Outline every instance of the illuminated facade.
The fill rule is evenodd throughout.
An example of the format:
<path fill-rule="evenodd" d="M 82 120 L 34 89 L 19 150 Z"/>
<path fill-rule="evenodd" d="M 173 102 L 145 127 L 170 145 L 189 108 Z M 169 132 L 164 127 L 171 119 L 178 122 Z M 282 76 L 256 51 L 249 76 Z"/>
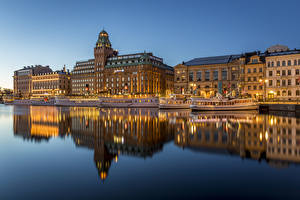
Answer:
<path fill-rule="evenodd" d="M 239 91 L 238 85 L 240 78 L 240 55 L 229 55 L 227 56 L 221 56 L 200 58 L 196 58 L 187 62 L 177 65 L 174 68 L 175 71 L 174 90 L 176 94 L 191 94 L 208 98 L 209 97 L 215 96 L 217 92 L 225 94 L 231 93 L 234 96 L 238 95 Z"/>
<path fill-rule="evenodd" d="M 35 97 L 55 96 L 64 95 L 70 95 L 71 91 L 71 85 L 70 74 L 64 69 L 62 70 L 53 72 L 36 74 L 32 76 L 32 83 L 33 87 L 32 88 L 32 96 Z"/>
<path fill-rule="evenodd" d="M 117 51 L 112 49 L 108 34 L 103 30 L 99 35 L 94 51 L 94 59 L 89 59 L 91 60 L 77 62 L 72 73 L 72 93 L 80 95 L 85 94 L 145 94 L 151 95 L 164 94 L 171 94 L 173 87 L 173 83 L 174 77 L 173 72 L 173 68 L 163 63 L 163 59 L 155 56 L 151 53 L 142 53 L 123 55 L 118 55 Z"/>
<path fill-rule="evenodd" d="M 268 99 L 287 100 L 300 100 L 300 50 L 289 50 L 287 47 L 278 45 L 268 49 L 268 53 L 266 56 L 266 66 L 267 64 L 266 73 L 266 79 L 268 80 L 267 87 L 267 95 Z"/>
<path fill-rule="evenodd" d="M 243 60 L 244 66 L 242 66 L 243 70 L 243 74 L 244 76 L 242 81 L 241 79 L 241 85 L 244 89 L 242 91 L 243 95 L 251 97 L 255 99 L 263 99 L 265 95 L 266 82 L 265 75 L 266 68 L 265 67 L 265 62 L 264 55 L 259 52 L 254 52 L 252 53 L 248 53 L 244 54 L 241 60 Z"/>
<path fill-rule="evenodd" d="M 14 75 L 13 77 L 14 81 L 13 84 L 14 92 L 14 96 L 17 97 L 27 98 L 32 96 L 33 85 L 32 80 L 32 76 L 37 74 L 44 73 L 50 73 L 53 71 L 48 67 L 50 66 L 45 66 L 38 65 L 34 66 L 31 66 L 25 67 L 22 69 L 14 71 Z"/>

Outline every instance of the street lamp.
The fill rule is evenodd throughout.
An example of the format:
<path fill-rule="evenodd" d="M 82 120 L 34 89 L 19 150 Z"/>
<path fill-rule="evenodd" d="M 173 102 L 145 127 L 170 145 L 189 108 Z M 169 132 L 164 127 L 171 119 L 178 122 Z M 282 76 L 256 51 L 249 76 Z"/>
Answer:
<path fill-rule="evenodd" d="M 264 91 L 264 101 L 266 101 L 266 84 L 268 83 L 268 79 L 262 80 L 264 79 L 260 79 L 259 82 L 262 83 L 263 83 Z"/>

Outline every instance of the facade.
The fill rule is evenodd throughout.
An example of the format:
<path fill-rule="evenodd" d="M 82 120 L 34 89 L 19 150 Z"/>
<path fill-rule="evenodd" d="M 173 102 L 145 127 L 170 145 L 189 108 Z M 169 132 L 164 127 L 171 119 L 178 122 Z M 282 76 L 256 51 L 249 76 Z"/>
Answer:
<path fill-rule="evenodd" d="M 267 53 L 266 58 L 266 78 L 268 82 L 267 85 L 267 98 L 269 99 L 284 100 L 282 101 L 289 100 L 300 100 L 300 50 L 288 50 L 284 45 L 281 49 L 277 44 L 276 51 L 272 50 L 276 47 L 274 47 L 271 51 Z"/>
<path fill-rule="evenodd" d="M 259 52 L 255 52 L 251 53 L 248 53 L 244 54 L 243 58 L 244 62 L 243 73 L 244 75 L 243 80 L 241 80 L 243 88 L 243 95 L 254 98 L 255 99 L 263 100 L 265 96 L 266 81 L 265 76 L 265 64 L 264 55 Z"/>
<path fill-rule="evenodd" d="M 65 66 L 64 69 L 60 71 L 45 73 L 36 74 L 32 76 L 32 83 L 33 87 L 32 88 L 32 96 L 35 97 L 57 96 L 64 95 L 70 95 L 71 91 L 71 86 L 70 73 L 66 71 Z"/>
<path fill-rule="evenodd" d="M 118 55 L 117 51 L 112 49 L 108 34 L 103 30 L 99 35 L 94 51 L 94 59 L 86 60 L 88 61 L 77 62 L 72 73 L 72 93 L 75 94 L 81 95 L 86 93 L 99 95 L 104 94 L 112 95 L 125 94 L 137 95 L 142 94 L 149 95 L 168 94 L 172 92 L 174 76 L 174 72 L 173 68 L 163 63 L 163 59 L 155 56 L 151 53 L 142 53 L 123 55 Z"/>
<path fill-rule="evenodd" d="M 22 69 L 14 71 L 14 75 L 13 77 L 14 81 L 13 85 L 14 89 L 14 96 L 17 97 L 27 98 L 32 96 L 32 91 L 33 87 L 32 80 L 32 76 L 37 74 L 44 73 L 49 73 L 53 71 L 47 66 L 35 65 L 37 66 L 31 66 L 25 67 Z"/>
<path fill-rule="evenodd" d="M 230 93 L 234 96 L 236 96 L 240 93 L 238 84 L 240 80 L 241 75 L 240 62 L 240 55 L 227 55 L 225 56 L 221 56 L 200 58 L 196 58 L 187 62 L 178 65 L 174 67 L 175 73 L 174 88 L 175 94 L 191 94 L 199 96 L 208 98 L 216 95 L 216 93 L 226 94 Z"/>
<path fill-rule="evenodd" d="M 73 70 L 71 75 L 72 85 L 72 93 L 73 95 L 77 95 L 94 94 L 94 81 L 95 83 L 94 59 L 89 59 L 91 60 L 84 61 L 80 61 L 76 62 L 76 64 Z"/>

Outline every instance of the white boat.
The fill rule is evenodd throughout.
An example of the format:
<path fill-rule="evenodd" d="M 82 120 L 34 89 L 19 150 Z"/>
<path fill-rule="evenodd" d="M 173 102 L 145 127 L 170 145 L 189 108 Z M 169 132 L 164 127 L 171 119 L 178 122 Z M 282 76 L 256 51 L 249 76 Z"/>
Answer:
<path fill-rule="evenodd" d="M 215 98 L 208 99 L 198 98 L 192 98 L 192 103 L 190 107 L 191 107 L 192 111 L 231 111 L 250 110 L 257 110 L 258 108 L 258 104 L 251 99 L 241 99 Z"/>
<path fill-rule="evenodd" d="M 116 108 L 158 108 L 158 106 L 159 102 L 157 97 L 134 98 L 120 97 L 101 97 L 99 98 L 100 104 L 99 102 L 99 107 Z"/>
<path fill-rule="evenodd" d="M 190 109 L 191 101 L 192 100 L 188 97 L 184 96 L 173 96 L 175 97 L 165 98 L 160 98 L 159 103 L 159 108 L 162 109 Z"/>

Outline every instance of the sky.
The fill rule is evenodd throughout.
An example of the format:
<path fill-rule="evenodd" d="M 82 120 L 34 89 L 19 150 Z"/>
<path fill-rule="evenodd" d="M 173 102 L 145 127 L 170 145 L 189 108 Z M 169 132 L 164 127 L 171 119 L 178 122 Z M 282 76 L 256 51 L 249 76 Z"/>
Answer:
<path fill-rule="evenodd" d="M 0 87 L 13 88 L 13 71 L 26 66 L 39 64 L 48 65 L 54 70 L 62 69 L 64 65 L 71 70 L 77 61 L 93 58 L 93 50 L 99 33 L 103 28 L 108 32 L 113 48 L 119 50 L 119 54 L 126 54 L 142 52 L 151 52 L 156 56 L 163 58 L 165 63 L 171 66 L 198 57 L 214 56 L 240 53 L 259 50 L 264 51 L 271 45 L 280 44 L 286 45 L 291 49 L 300 48 L 300 26 L 299 19 L 300 1 L 280 0 L 253 0 L 249 1 L 235 0 L 179 0 L 109 0 L 103 1 L 81 0 L 0 0 Z"/>

